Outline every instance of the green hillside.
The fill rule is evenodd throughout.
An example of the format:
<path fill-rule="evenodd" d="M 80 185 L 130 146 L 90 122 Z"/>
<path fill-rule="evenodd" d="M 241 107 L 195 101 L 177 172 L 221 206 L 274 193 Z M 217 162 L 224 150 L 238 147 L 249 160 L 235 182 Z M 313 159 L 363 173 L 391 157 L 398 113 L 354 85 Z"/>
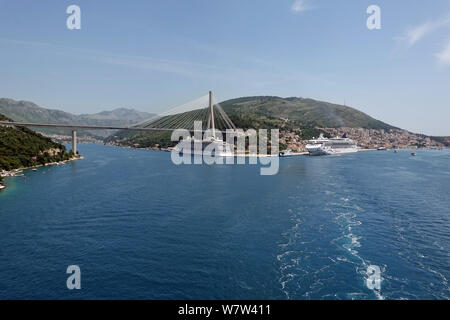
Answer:
<path fill-rule="evenodd" d="M 67 152 L 64 146 L 54 142 L 50 139 L 45 137 L 38 133 L 26 128 L 17 128 L 0 126 L 0 171 L 46 164 L 52 162 L 68 160 L 73 156 L 72 152 Z M 10 121 L 10 119 L 0 114 L 0 121 Z"/>
<path fill-rule="evenodd" d="M 237 127 L 245 130 L 250 129 L 280 129 L 280 133 L 287 132 L 297 132 L 305 140 L 318 136 L 322 131 L 315 127 L 330 128 L 349 127 L 371 129 L 390 129 L 394 127 L 373 118 L 353 108 L 310 99 L 270 97 L 260 96 L 256 97 L 248 97 L 229 100 L 219 103 Z M 126 146 L 143 147 L 153 147 L 157 144 L 161 147 L 167 147 L 175 145 L 170 140 L 170 132 L 129 132 L 121 131 L 107 138 L 105 142 Z M 219 129 L 224 129 L 218 124 Z M 192 115 L 197 111 L 191 111 Z"/>
<path fill-rule="evenodd" d="M 317 126 L 331 128 L 346 127 L 372 129 L 393 129 L 394 127 L 373 118 L 362 112 L 350 107 L 310 99 L 298 98 L 286 98 L 257 96 L 255 97 L 248 97 L 229 100 L 221 103 L 224 110 L 231 116 L 234 114 L 252 114 L 264 116 L 275 119 L 288 119 L 295 122 L 300 125 L 313 127 Z"/>
<path fill-rule="evenodd" d="M 446 148 L 450 147 L 450 136 L 434 136 L 430 138 L 441 143 L 445 145 Z"/>

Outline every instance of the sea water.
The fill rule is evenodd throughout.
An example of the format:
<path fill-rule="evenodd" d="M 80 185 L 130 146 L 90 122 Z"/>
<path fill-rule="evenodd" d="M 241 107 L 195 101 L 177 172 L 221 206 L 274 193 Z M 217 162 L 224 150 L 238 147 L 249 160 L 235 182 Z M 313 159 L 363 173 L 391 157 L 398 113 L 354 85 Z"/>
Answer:
<path fill-rule="evenodd" d="M 261 176 L 258 165 L 173 165 L 167 152 L 127 149 L 93 144 L 79 145 L 79 151 L 86 159 L 27 172 L 23 178 L 6 178 L 6 189 L 0 192 L 0 299 L 356 299 L 450 299 L 450 151 L 418 151 L 415 158 L 407 151 L 372 151 L 343 156 L 313 157 L 303 156 L 280 159 L 280 170 L 276 176 Z M 81 269 L 81 290 L 68 290 L 66 268 L 75 264 Z M 379 267 L 379 289 L 369 285 L 369 266 Z"/>

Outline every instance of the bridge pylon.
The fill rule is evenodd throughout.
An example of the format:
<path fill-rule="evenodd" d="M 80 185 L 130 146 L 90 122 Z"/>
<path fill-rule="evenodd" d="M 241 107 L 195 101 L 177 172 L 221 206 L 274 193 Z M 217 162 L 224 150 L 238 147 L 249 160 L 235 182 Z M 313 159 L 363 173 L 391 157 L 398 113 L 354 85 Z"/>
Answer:
<path fill-rule="evenodd" d="M 72 150 L 75 156 L 77 155 L 77 134 L 76 130 L 72 130 Z"/>

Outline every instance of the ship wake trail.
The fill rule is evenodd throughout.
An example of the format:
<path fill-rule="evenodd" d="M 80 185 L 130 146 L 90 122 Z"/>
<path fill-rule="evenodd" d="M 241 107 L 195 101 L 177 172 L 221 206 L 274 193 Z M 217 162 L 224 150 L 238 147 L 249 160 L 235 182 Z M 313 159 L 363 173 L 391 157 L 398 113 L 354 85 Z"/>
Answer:
<path fill-rule="evenodd" d="M 322 291 L 335 276 L 332 270 L 332 263 L 328 257 L 320 239 L 326 234 L 327 229 L 323 223 L 317 223 L 315 216 L 310 216 L 309 213 L 313 204 L 307 201 L 300 195 L 304 193 L 303 186 L 298 186 L 296 194 L 289 197 L 289 202 L 292 206 L 287 210 L 290 217 L 291 227 L 281 234 L 284 240 L 279 246 L 279 253 L 277 256 L 277 261 L 279 265 L 279 278 L 280 288 L 287 299 L 311 299 L 322 297 Z"/>
<path fill-rule="evenodd" d="M 361 245 L 360 241 L 363 237 L 362 235 L 358 235 L 357 228 L 363 224 L 358 218 L 358 215 L 364 213 L 364 209 L 353 203 L 355 199 L 348 197 L 341 197 L 335 202 L 330 202 L 327 206 L 327 210 L 334 216 L 333 221 L 340 226 L 341 235 L 332 240 L 331 243 L 338 247 L 342 248 L 346 251 L 345 255 L 336 257 L 339 260 L 349 262 L 354 264 L 357 278 L 364 283 L 367 289 L 371 290 L 377 299 L 383 300 L 384 298 L 380 291 L 376 289 L 368 287 L 365 281 L 367 277 L 367 271 L 371 263 L 362 257 L 359 252 Z M 350 293 L 348 298 L 352 298 L 360 296 L 360 293 Z M 382 274 L 386 271 L 386 266 L 379 266 Z M 343 190 L 347 194 L 351 194 L 350 190 Z"/>
<path fill-rule="evenodd" d="M 292 195 L 288 198 L 290 203 L 297 206 L 288 209 L 292 226 L 282 234 L 284 241 L 279 246 L 279 252 L 277 259 L 279 266 L 279 280 L 280 286 L 287 299 L 371 299 L 369 298 L 384 299 L 379 291 L 366 286 L 367 268 L 371 265 L 370 261 L 365 260 L 359 252 L 363 235 L 357 233 L 362 223 L 358 216 L 364 214 L 364 210 L 356 204 L 356 200 L 349 197 L 350 192 L 344 188 L 337 188 L 346 182 L 337 181 L 339 177 L 328 177 L 324 175 L 316 178 L 322 181 L 316 185 L 318 192 L 324 193 L 324 187 L 327 200 L 322 202 L 311 199 L 305 199 L 302 195 L 309 186 L 298 186 L 297 195 Z M 386 271 L 386 266 L 380 266 L 382 275 Z M 349 281 L 352 289 L 341 289 L 349 287 Z"/>

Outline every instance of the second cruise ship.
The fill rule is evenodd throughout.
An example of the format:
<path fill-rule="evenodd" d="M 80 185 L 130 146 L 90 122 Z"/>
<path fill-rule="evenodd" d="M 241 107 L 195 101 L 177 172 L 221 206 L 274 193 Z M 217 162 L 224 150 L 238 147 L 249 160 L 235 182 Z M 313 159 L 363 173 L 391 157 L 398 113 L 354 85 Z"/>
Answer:
<path fill-rule="evenodd" d="M 345 135 L 341 138 L 337 137 L 328 139 L 321 134 L 318 139 L 309 140 L 309 141 L 306 147 L 310 155 L 314 156 L 323 155 L 337 155 L 341 154 L 354 153 L 358 152 L 358 147 L 355 141 L 350 139 Z"/>

